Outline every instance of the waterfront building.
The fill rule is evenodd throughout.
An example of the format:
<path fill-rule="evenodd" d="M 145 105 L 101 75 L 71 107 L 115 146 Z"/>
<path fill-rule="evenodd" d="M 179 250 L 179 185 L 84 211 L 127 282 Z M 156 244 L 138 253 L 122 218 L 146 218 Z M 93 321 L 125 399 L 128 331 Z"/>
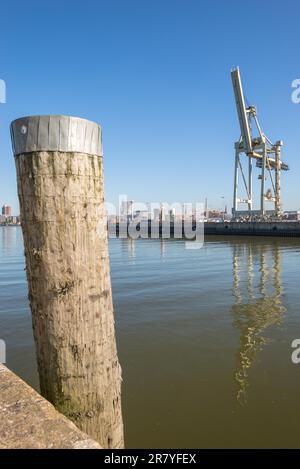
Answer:
<path fill-rule="evenodd" d="M 285 211 L 284 214 L 284 218 L 290 221 L 300 221 L 300 211 Z"/>
<path fill-rule="evenodd" d="M 5 205 L 2 206 L 2 215 L 5 216 L 11 216 L 12 214 L 12 210 L 11 206 L 5 204 Z"/>

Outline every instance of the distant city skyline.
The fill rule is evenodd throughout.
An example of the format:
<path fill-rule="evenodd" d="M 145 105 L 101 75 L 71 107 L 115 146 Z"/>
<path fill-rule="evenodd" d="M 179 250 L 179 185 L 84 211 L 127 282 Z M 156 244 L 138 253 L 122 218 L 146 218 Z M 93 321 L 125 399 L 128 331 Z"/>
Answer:
<path fill-rule="evenodd" d="M 13 213 L 12 208 L 12 207 L 6 204 L 5 204 L 1 206 L 0 221 L 0 225 L 19 225 L 20 223 L 20 216 Z"/>
<path fill-rule="evenodd" d="M 255 46 L 253 36 L 244 32 L 253 29 L 253 15 L 249 15 L 249 6 L 236 0 L 210 2 L 191 0 L 138 1 L 134 0 L 41 2 L 34 0 L 23 2 L 12 0 L 1 4 L 2 23 L 0 35 L 2 47 L 0 79 L 5 85 L 6 99 L 0 100 L 0 200 L 12 206 L 13 215 L 19 213 L 14 162 L 10 144 L 9 123 L 17 117 L 38 114 L 64 114 L 81 116 L 99 122 L 103 131 L 106 202 L 116 203 L 120 194 L 128 194 L 128 198 L 142 202 L 204 202 L 207 196 L 209 209 L 232 209 L 234 158 L 234 143 L 240 136 L 229 70 L 236 65 L 240 66 L 247 99 L 256 105 L 263 128 L 273 141 L 283 139 L 282 157 L 292 170 L 282 176 L 282 201 L 284 210 L 299 210 L 298 182 L 300 173 L 300 137 L 299 133 L 300 105 L 292 101 L 293 85 L 300 76 L 298 61 L 298 23 L 300 5 L 291 0 L 281 3 L 252 1 L 251 9 L 259 11 L 260 24 L 273 24 L 268 34 L 259 35 L 259 46 Z M 26 40 L 21 45 L 15 30 L 26 30 Z"/>

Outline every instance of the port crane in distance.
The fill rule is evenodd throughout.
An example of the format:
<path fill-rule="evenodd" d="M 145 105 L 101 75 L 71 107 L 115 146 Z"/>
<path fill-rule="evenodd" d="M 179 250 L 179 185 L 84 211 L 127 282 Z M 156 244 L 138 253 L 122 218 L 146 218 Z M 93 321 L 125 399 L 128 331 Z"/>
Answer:
<path fill-rule="evenodd" d="M 286 171 L 289 169 L 288 165 L 281 160 L 281 148 L 283 144 L 282 139 L 273 144 L 263 131 L 259 123 L 256 107 L 252 105 L 246 107 L 239 66 L 231 70 L 231 76 L 234 93 L 237 112 L 241 133 L 239 141 L 235 142 L 235 159 L 233 204 L 232 213 L 233 219 L 238 219 L 245 216 L 251 219 L 259 217 L 264 218 L 268 216 L 280 218 L 282 212 L 281 205 L 281 170 Z M 253 162 L 256 161 L 256 166 L 261 170 L 258 178 L 260 186 L 260 206 L 259 210 L 253 210 Z M 246 194 L 246 198 L 239 198 L 239 179 L 240 175 L 244 186 Z M 274 210 L 266 210 L 266 203 L 273 202 Z M 246 155 L 246 161 L 247 165 L 246 169 L 243 167 L 241 155 Z M 248 210 L 238 210 L 239 204 L 247 204 Z M 266 189 L 266 185 L 267 175 L 271 183 L 271 188 Z M 257 135 L 253 136 L 255 128 Z"/>

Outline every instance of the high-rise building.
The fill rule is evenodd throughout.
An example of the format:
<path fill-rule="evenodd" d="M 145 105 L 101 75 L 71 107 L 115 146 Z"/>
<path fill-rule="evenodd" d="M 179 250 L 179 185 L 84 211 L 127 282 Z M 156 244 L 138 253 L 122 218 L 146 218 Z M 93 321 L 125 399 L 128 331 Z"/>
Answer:
<path fill-rule="evenodd" d="M 6 216 L 10 216 L 12 215 L 12 211 L 11 206 L 7 205 L 3 205 L 2 208 L 2 215 Z"/>
<path fill-rule="evenodd" d="M 123 200 L 121 203 L 121 217 L 122 217 L 128 220 L 126 221 L 131 221 L 133 218 L 133 211 L 134 201 L 132 200 L 126 201 L 128 200 Z"/>
<path fill-rule="evenodd" d="M 165 221 L 165 207 L 164 203 L 161 203 L 160 206 L 160 222 Z"/>
<path fill-rule="evenodd" d="M 154 208 L 153 215 L 154 220 L 157 221 L 160 219 L 160 209 L 158 208 Z"/>

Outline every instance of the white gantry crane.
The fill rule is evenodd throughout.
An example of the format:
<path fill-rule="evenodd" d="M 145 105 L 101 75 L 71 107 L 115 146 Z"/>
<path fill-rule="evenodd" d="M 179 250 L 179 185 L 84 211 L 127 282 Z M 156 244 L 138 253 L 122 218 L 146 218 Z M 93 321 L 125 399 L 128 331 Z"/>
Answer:
<path fill-rule="evenodd" d="M 235 143 L 235 159 L 234 188 L 233 207 L 232 212 L 233 218 L 248 216 L 248 217 L 269 215 L 279 217 L 281 212 L 280 177 L 281 170 L 289 170 L 288 165 L 281 160 L 281 147 L 283 143 L 280 139 L 274 145 L 263 132 L 259 124 L 255 107 L 251 105 L 246 107 L 240 74 L 239 67 L 231 71 L 231 75 L 237 110 L 241 133 L 239 141 Z M 256 166 L 262 170 L 258 177 L 260 184 L 260 210 L 253 210 L 253 161 L 256 160 Z M 239 176 L 241 174 L 246 194 L 246 198 L 239 198 Z M 248 161 L 246 171 L 243 169 L 241 155 L 246 155 Z M 266 202 L 273 202 L 274 206 L 274 210 L 266 210 Z M 249 210 L 238 210 L 238 204 L 247 204 Z M 266 189 L 266 181 L 270 181 L 271 187 Z M 256 127 L 257 136 L 254 136 L 253 132 Z"/>

